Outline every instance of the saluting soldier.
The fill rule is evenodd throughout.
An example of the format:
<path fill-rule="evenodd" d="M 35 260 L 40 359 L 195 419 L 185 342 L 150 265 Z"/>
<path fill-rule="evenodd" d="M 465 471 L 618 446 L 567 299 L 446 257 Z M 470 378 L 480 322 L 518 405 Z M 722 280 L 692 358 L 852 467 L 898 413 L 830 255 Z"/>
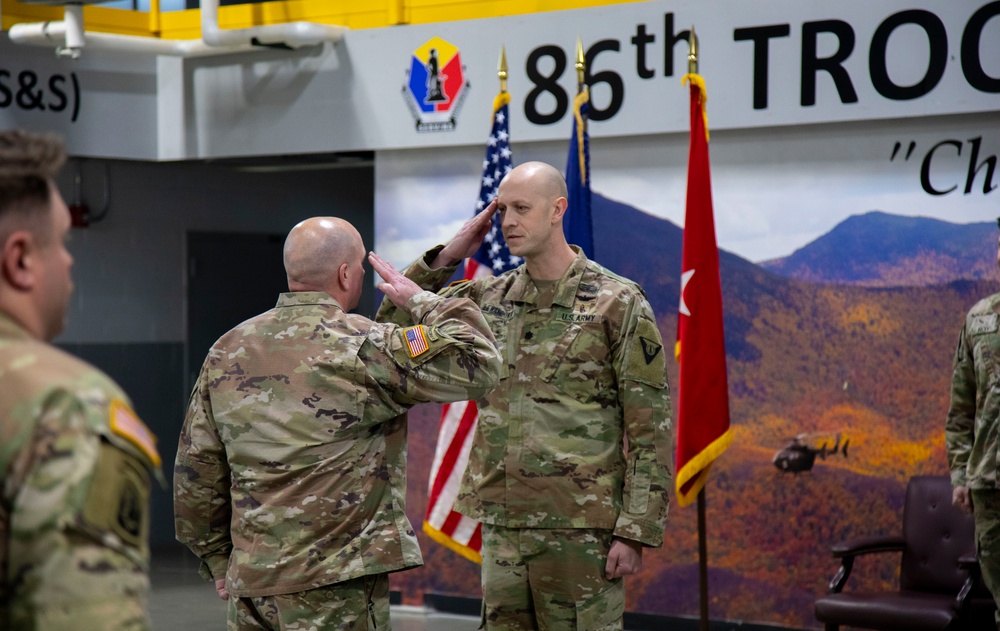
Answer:
<path fill-rule="evenodd" d="M 358 230 L 342 219 L 316 216 L 295 226 L 286 239 L 283 258 L 290 292 L 280 295 L 276 307 L 243 323 L 221 337 L 211 348 L 192 394 L 176 460 L 174 490 L 177 537 L 202 559 L 202 575 L 214 581 L 219 595 L 228 601 L 228 629 L 390 629 L 387 573 L 419 566 L 422 561 L 416 538 L 405 512 L 406 410 L 419 402 L 461 400 L 486 394 L 498 381 L 500 358 L 480 309 L 468 299 L 444 298 L 420 289 L 372 252 L 367 258 L 384 281 L 378 286 L 413 322 L 407 327 L 378 323 L 349 312 L 357 306 L 363 288 L 365 249 Z"/>
<path fill-rule="evenodd" d="M 23 631 L 65 631 L 144 630 L 150 628 L 147 612 L 149 500 L 151 477 L 162 478 L 154 437 L 133 411 L 127 395 L 98 369 L 48 344 L 62 331 L 72 285 L 70 271 L 73 261 L 65 246 L 71 223 L 69 212 L 52 179 L 66 158 L 62 144 L 54 137 L 14 131 L 0 132 L 0 416 L 0 478 L 3 484 L 0 505 L 0 629 Z"/>
<path fill-rule="evenodd" d="M 480 402 L 478 426 L 457 504 L 458 511 L 483 523 L 482 587 L 486 630 L 574 629 L 599 630 L 621 629 L 625 603 L 623 578 L 640 570 L 643 547 L 662 546 L 672 475 L 671 409 L 662 341 L 649 303 L 638 285 L 603 268 L 566 241 L 562 226 L 568 202 L 566 183 L 558 170 L 547 164 L 531 161 L 512 170 L 501 180 L 496 200 L 466 224 L 448 244 L 431 249 L 405 272 L 424 288 L 441 289 L 461 261 L 475 253 L 490 229 L 493 213 L 500 211 L 502 232 L 511 253 L 526 259 L 522 266 L 499 276 L 456 284 L 442 291 L 441 295 L 469 297 L 483 308 L 504 360 L 500 384 Z M 385 301 L 377 319 L 404 322 L 405 315 Z"/>

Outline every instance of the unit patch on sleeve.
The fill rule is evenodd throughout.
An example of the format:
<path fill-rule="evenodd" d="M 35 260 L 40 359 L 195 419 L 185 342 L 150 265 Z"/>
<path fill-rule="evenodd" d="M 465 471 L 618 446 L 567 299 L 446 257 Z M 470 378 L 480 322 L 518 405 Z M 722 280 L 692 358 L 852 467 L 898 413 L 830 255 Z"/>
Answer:
<path fill-rule="evenodd" d="M 110 428 L 115 434 L 124 438 L 133 444 L 143 452 L 157 468 L 161 466 L 161 459 L 156 447 L 156 437 L 132 410 L 129 406 L 119 399 L 111 401 L 110 410 Z"/>
<path fill-rule="evenodd" d="M 661 388 L 665 386 L 665 361 L 661 342 L 655 324 L 647 318 L 639 318 L 634 335 L 627 354 L 623 375 L 626 379 L 631 379 L 645 383 L 654 387 Z"/>
<path fill-rule="evenodd" d="M 404 329 L 403 334 L 407 344 L 411 358 L 416 357 L 427 351 L 429 347 L 424 325 L 418 325 Z"/>

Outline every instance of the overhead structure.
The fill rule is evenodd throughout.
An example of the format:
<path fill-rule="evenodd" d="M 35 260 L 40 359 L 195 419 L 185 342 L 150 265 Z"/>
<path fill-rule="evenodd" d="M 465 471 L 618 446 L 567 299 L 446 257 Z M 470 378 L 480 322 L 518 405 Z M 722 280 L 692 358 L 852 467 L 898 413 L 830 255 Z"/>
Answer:
<path fill-rule="evenodd" d="M 98 32 L 84 33 L 83 5 L 98 3 L 88 0 L 69 2 L 42 0 L 24 0 L 28 4 L 64 5 L 64 20 L 14 24 L 8 32 L 13 43 L 54 47 L 58 55 L 78 59 L 85 47 L 92 49 L 137 52 L 186 57 L 213 55 L 277 48 L 295 49 L 327 42 L 338 43 L 348 27 L 310 22 L 295 22 L 257 26 L 237 29 L 223 29 L 218 26 L 219 0 L 201 0 L 201 40 L 169 40 L 152 37 L 133 36 Z"/>

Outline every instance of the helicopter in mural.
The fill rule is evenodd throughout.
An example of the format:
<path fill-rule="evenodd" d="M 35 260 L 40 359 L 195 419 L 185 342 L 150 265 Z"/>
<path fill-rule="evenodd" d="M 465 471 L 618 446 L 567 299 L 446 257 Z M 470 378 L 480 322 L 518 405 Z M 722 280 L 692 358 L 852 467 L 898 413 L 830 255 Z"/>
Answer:
<path fill-rule="evenodd" d="M 840 455 L 847 459 L 850 439 L 846 439 L 841 445 L 841 433 L 836 433 L 834 445 L 830 447 L 827 439 L 818 447 L 810 447 L 809 440 L 818 436 L 829 436 L 829 434 L 801 433 L 792 438 L 788 444 L 774 455 L 772 461 L 776 468 L 783 472 L 797 473 L 811 470 L 817 456 L 825 460 L 827 456 Z"/>

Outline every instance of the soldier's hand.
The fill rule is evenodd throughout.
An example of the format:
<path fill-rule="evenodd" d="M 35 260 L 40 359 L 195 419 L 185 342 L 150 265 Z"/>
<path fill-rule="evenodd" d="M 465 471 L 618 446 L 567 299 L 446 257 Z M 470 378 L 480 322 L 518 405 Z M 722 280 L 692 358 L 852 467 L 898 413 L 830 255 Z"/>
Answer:
<path fill-rule="evenodd" d="M 497 200 L 494 198 L 486 209 L 476 215 L 462 226 L 458 232 L 440 252 L 430 266 L 433 269 L 453 265 L 460 261 L 473 255 L 479 248 L 492 226 L 492 218 L 497 209 Z"/>
<path fill-rule="evenodd" d="M 642 544 L 638 542 L 624 539 L 614 538 L 611 544 L 605 571 L 607 580 L 618 578 L 637 573 L 641 568 Z"/>
<path fill-rule="evenodd" d="M 390 264 L 374 253 L 370 252 L 368 258 L 373 268 L 382 278 L 384 282 L 378 283 L 378 287 L 396 306 L 403 308 L 408 300 L 413 296 L 422 291 L 421 287 L 400 273 Z"/>
<path fill-rule="evenodd" d="M 971 494 L 967 486 L 958 486 L 953 489 L 952 504 L 956 507 L 967 513 L 971 513 L 973 509 Z"/>
<path fill-rule="evenodd" d="M 221 599 L 225 601 L 229 600 L 229 594 L 226 588 L 226 582 L 225 578 L 221 578 L 214 581 L 216 591 L 218 595 Z"/>

